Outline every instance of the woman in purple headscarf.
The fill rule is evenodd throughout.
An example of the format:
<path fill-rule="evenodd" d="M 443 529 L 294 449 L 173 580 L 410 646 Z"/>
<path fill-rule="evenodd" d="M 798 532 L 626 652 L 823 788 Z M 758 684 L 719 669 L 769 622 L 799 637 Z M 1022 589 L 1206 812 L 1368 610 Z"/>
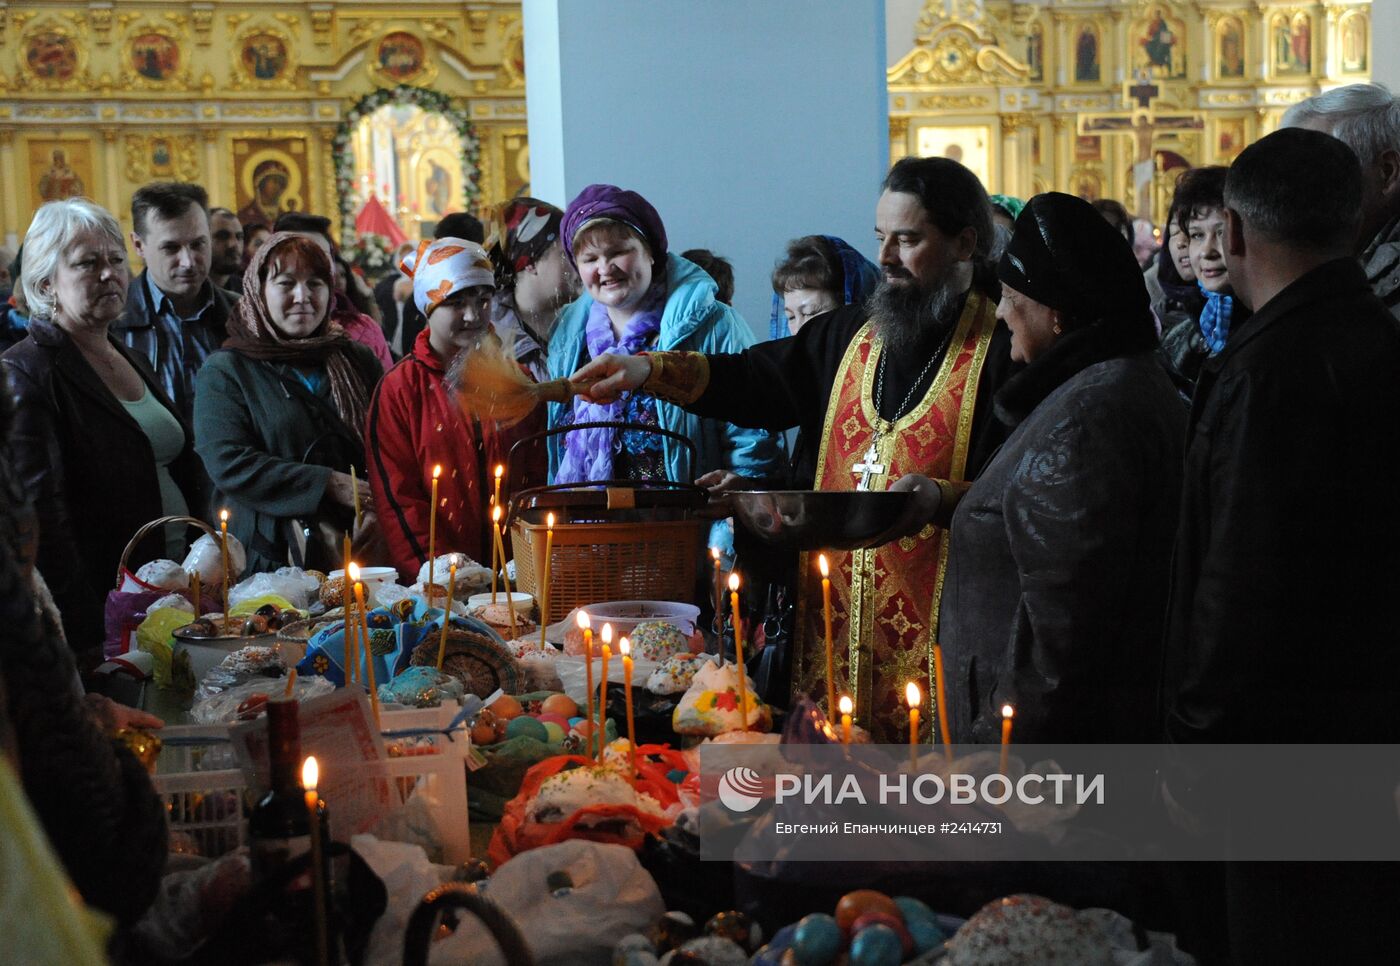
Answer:
<path fill-rule="evenodd" d="M 660 349 L 734 354 L 753 343 L 749 327 L 732 308 L 716 300 L 716 283 L 699 267 L 668 251 L 665 229 L 657 212 L 641 195 L 608 184 L 587 186 L 567 208 L 560 228 L 566 254 L 578 273 L 586 293 L 563 310 L 549 344 L 550 378 L 567 377 L 588 361 L 606 353 L 632 355 Z M 602 421 L 624 421 L 657 426 L 681 434 L 695 443 L 697 457 L 693 464 L 688 450 L 664 437 L 632 431 L 582 430 L 553 438 L 550 443 L 550 474 L 554 482 L 657 479 L 690 480 L 719 469 L 750 478 L 776 478 L 783 472 L 776 435 L 699 417 L 648 394 L 626 393 L 613 404 L 599 405 L 580 398 L 569 404 L 550 404 L 550 426 Z"/>

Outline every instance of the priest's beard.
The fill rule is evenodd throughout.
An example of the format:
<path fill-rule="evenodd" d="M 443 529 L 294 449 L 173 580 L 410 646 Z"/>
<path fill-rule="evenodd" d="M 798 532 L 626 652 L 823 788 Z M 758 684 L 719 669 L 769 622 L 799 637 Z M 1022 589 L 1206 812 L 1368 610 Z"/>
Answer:
<path fill-rule="evenodd" d="M 893 284 L 886 280 L 880 282 L 866 304 L 874 330 L 889 350 L 896 352 L 916 350 L 935 337 L 943 334 L 948 327 L 956 323 L 955 313 L 963 293 L 952 274 L 929 293 L 912 284 Z"/>

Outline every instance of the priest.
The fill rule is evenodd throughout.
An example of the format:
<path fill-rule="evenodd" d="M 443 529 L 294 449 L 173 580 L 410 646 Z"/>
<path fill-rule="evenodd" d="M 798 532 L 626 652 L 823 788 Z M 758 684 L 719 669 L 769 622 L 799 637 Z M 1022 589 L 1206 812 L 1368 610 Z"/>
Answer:
<path fill-rule="evenodd" d="M 992 396 L 1010 373 L 1009 335 L 995 317 L 999 288 L 989 256 L 993 237 L 989 200 L 978 178 L 962 165 L 947 158 L 907 158 L 894 165 L 884 182 L 875 217 L 883 281 L 864 306 L 846 306 L 812 320 L 793 337 L 756 345 L 739 354 L 657 353 L 596 358 L 572 377 L 603 402 L 638 386 L 698 414 L 748 427 L 783 430 L 797 426 L 819 444 L 793 472 L 794 487 L 839 491 L 888 489 L 905 475 L 918 474 L 953 490 L 972 478 L 1005 436 L 992 411 Z M 931 696 L 933 646 L 937 638 L 939 596 L 947 553 L 946 533 L 930 522 L 917 532 L 875 549 L 830 554 L 837 693 L 854 697 L 857 718 L 880 741 L 898 742 L 907 734 L 907 712 L 901 702 L 909 680 Z M 810 554 L 799 560 L 800 581 L 792 688 L 824 701 L 826 666 L 820 579 Z M 925 730 L 937 714 L 922 715 Z"/>

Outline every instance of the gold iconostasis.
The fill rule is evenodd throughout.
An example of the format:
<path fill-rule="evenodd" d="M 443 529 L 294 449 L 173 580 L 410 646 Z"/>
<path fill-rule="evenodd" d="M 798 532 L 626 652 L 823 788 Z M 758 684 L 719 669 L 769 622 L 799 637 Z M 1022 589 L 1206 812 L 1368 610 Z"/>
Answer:
<path fill-rule="evenodd" d="M 44 199 L 89 194 L 127 221 L 131 191 L 154 178 L 194 180 L 208 187 L 213 204 L 234 208 L 251 224 L 291 209 L 330 214 L 342 232 L 387 216 L 410 238 L 427 236 L 442 214 L 498 203 L 529 187 L 521 11 L 518 2 L 416 3 L 406 8 L 383 3 L 30 3 L 0 2 L 0 236 L 14 242 Z M 1286 107 L 1323 89 L 1370 78 L 1370 0 L 1309 4 L 1212 0 L 1059 0 L 1031 4 L 1006 0 L 926 0 L 909 53 L 888 70 L 891 159 L 913 154 L 954 156 L 977 172 L 991 190 L 1024 197 L 1049 188 L 1117 200 L 1161 220 L 1177 173 L 1190 165 L 1229 162 L 1247 143 L 1274 128 Z"/>
<path fill-rule="evenodd" d="M 1030 4 L 1003 0 L 926 0 L 917 26 L 913 50 L 888 71 L 891 157 L 945 155 L 959 159 L 978 173 L 990 190 L 1024 198 L 1045 190 L 1067 191 L 1089 199 L 1114 198 L 1161 223 L 1178 173 L 1189 166 L 1229 163 L 1248 143 L 1273 130 L 1287 107 L 1325 89 L 1370 79 L 1370 0 L 1305 4 L 1220 0 L 1062 0 Z"/>
<path fill-rule="evenodd" d="M 159 179 L 190 180 L 208 187 L 212 204 L 233 208 L 248 223 L 269 222 L 283 211 L 303 210 L 332 216 L 341 235 L 363 215 L 371 196 L 409 238 L 429 236 L 441 215 L 503 202 L 528 187 L 523 37 L 519 2 L 415 3 L 409 7 L 338 0 L 334 3 L 0 3 L 0 239 L 15 243 L 42 202 L 84 193 L 111 209 L 129 229 L 129 197 L 140 184 Z"/>

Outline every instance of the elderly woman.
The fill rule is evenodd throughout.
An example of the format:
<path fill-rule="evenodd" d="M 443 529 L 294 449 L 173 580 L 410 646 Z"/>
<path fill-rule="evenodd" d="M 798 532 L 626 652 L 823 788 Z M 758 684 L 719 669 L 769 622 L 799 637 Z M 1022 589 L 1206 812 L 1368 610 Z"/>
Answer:
<path fill-rule="evenodd" d="M 415 579 L 428 554 L 432 466 L 443 466 L 438 493 L 437 546 L 446 551 L 465 552 L 477 560 L 489 560 L 491 532 L 487 507 L 491 491 L 493 466 L 503 461 L 514 436 L 472 419 L 459 408 L 444 381 L 453 361 L 491 331 L 492 298 L 496 291 L 493 265 L 482 246 L 464 239 L 446 238 L 424 243 L 401 264 L 404 273 L 413 280 L 413 301 L 428 323 L 414 341 L 412 352 L 387 374 L 376 390 L 369 409 L 365 440 L 370 453 L 369 478 L 393 564 L 407 582 Z"/>
<path fill-rule="evenodd" d="M 496 289 L 492 304 L 491 322 L 503 341 L 514 343 L 516 360 L 538 381 L 548 381 L 548 337 L 561 308 L 579 296 L 579 279 L 566 257 L 560 232 L 564 211 L 537 198 L 521 197 L 502 206 L 493 221 L 489 251 L 496 272 Z"/>
<path fill-rule="evenodd" d="M 1083 200 L 1051 192 L 1029 200 L 998 268 L 1004 292 L 997 313 L 1011 333 L 1011 358 L 1026 365 L 995 394 L 995 412 L 1011 433 L 957 504 L 951 517 L 950 548 L 940 619 L 952 732 L 955 741 L 998 741 L 1004 703 L 1014 705 L 1017 739 L 1026 742 L 1150 742 L 1156 734 L 1155 704 L 1170 556 L 1180 497 L 1185 410 L 1154 354 L 1156 339 L 1146 291 L 1128 240 Z"/>
<path fill-rule="evenodd" d="M 747 325 L 733 309 L 715 300 L 716 283 L 696 265 L 668 253 L 666 232 L 657 211 L 641 195 L 609 185 L 596 184 L 585 188 L 568 207 L 561 228 L 566 253 L 577 270 L 586 293 L 563 311 L 549 344 L 550 377 L 565 378 L 588 361 L 606 353 L 632 355 L 652 349 L 736 353 L 753 343 Z M 578 397 L 569 409 L 559 403 L 550 405 L 550 425 L 619 420 L 667 429 L 691 439 L 698 455 L 693 466 L 687 449 L 664 437 L 640 432 L 588 429 L 562 435 L 550 440 L 550 474 L 557 483 L 618 479 L 656 479 L 691 480 L 716 470 L 747 477 L 772 478 L 782 471 L 775 435 L 699 417 L 648 394 L 628 392 L 611 404 L 597 404 Z"/>
<path fill-rule="evenodd" d="M 383 372 L 372 351 L 351 340 L 329 316 L 333 287 L 333 267 L 324 246 L 298 232 L 277 232 L 255 254 L 244 276 L 244 293 L 223 349 L 210 357 L 198 373 L 195 414 L 196 445 L 217 491 L 215 505 L 230 509 L 229 529 L 247 547 L 250 569 L 264 572 L 293 562 L 324 570 L 337 565 L 341 555 L 337 534 L 352 530 L 355 482 L 351 475 L 365 469 L 363 433 L 368 399 Z M 367 512 L 355 540 L 362 545 L 378 532 L 373 512 Z M 357 487 L 365 508 L 372 508 L 367 481 Z"/>
<path fill-rule="evenodd" d="M 123 310 L 129 278 L 123 235 L 113 215 L 90 201 L 78 198 L 44 204 L 36 214 L 25 239 L 21 286 L 32 313 L 27 337 L 4 353 L 3 365 L 18 403 L 10 445 L 15 466 L 35 504 L 40 532 L 37 566 L 52 589 L 69 643 L 84 666 L 100 657 L 104 604 L 127 540 L 144 524 L 161 516 L 186 514 L 196 500 L 197 467 L 187 429 L 146 364 L 109 335 L 109 325 Z M 139 546 L 132 565 L 160 556 L 182 557 L 181 531 Z"/>

